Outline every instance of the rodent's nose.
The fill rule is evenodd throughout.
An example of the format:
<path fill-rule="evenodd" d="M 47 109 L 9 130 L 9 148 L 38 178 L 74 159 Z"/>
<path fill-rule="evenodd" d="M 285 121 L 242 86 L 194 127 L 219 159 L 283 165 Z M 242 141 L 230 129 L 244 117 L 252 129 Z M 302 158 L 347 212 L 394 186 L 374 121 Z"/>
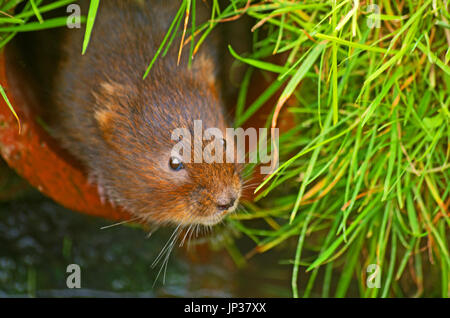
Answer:
<path fill-rule="evenodd" d="M 233 206 L 236 200 L 236 198 L 234 197 L 229 197 L 227 198 L 221 198 L 217 201 L 217 205 L 218 209 L 222 211 L 227 210 Z"/>

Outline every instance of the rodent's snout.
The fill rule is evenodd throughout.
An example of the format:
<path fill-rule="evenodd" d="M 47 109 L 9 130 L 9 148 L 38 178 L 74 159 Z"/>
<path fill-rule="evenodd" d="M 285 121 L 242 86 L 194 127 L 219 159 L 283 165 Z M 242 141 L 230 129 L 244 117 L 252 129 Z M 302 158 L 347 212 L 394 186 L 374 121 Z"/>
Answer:
<path fill-rule="evenodd" d="M 238 201 L 240 194 L 237 190 L 232 189 L 228 188 L 221 192 L 216 199 L 216 204 L 218 212 L 222 213 L 229 210 L 234 210 L 237 201 Z"/>
<path fill-rule="evenodd" d="M 214 174 L 208 171 L 211 176 L 220 176 L 220 178 L 208 178 L 207 183 L 202 185 L 199 192 L 194 192 L 197 196 L 192 198 L 192 205 L 195 205 L 199 207 L 192 210 L 190 217 L 194 216 L 194 220 L 188 222 L 210 226 L 219 223 L 226 215 L 235 211 L 238 205 L 242 190 L 242 183 L 239 173 L 235 169 L 233 165 L 221 165 L 219 170 L 214 172 Z M 211 169 L 211 166 L 202 166 L 206 169 Z"/>
<path fill-rule="evenodd" d="M 217 208 L 222 211 L 228 210 L 230 208 L 234 206 L 236 199 L 236 197 L 230 197 L 226 196 L 228 197 L 220 198 L 218 199 L 217 204 Z"/>

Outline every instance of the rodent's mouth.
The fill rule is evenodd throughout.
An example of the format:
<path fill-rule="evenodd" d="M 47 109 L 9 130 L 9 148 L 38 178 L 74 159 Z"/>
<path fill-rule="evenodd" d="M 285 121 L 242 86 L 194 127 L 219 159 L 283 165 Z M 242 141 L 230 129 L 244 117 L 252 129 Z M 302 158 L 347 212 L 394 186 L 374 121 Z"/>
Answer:
<path fill-rule="evenodd" d="M 231 207 L 226 210 L 217 210 L 213 213 L 207 216 L 200 216 L 196 218 L 194 223 L 200 224 L 208 226 L 212 226 L 217 224 L 221 221 L 222 221 L 225 216 L 230 213 L 236 210 L 238 203 L 237 204 L 237 199 L 236 202 Z"/>
<path fill-rule="evenodd" d="M 220 222 L 223 218 L 224 217 L 216 217 L 213 216 L 209 217 L 201 218 L 198 223 L 206 226 L 211 226 L 215 225 Z"/>

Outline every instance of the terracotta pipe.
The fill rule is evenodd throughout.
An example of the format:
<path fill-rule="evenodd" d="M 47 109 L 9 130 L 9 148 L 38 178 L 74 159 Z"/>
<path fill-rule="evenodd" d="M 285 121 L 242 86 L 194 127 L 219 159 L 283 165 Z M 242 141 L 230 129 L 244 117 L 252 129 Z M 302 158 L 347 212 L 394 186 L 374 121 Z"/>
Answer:
<path fill-rule="evenodd" d="M 92 215 L 114 220 L 130 220 L 132 216 L 124 211 L 112 207 L 108 204 L 102 205 L 95 185 L 88 184 L 86 177 L 81 170 L 51 145 L 54 143 L 42 127 L 35 122 L 31 109 L 32 95 L 24 83 L 14 76 L 14 71 L 6 60 L 4 49 L 0 54 L 0 82 L 20 119 L 22 129 L 20 135 L 17 121 L 4 100 L 0 96 L 0 152 L 7 164 L 37 189 L 60 204 L 69 209 Z"/>

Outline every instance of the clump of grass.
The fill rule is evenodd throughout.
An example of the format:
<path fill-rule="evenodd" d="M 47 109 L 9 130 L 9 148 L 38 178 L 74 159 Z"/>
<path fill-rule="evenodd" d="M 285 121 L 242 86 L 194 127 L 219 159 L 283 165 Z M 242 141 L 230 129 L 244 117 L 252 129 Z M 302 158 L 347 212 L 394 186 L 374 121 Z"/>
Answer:
<path fill-rule="evenodd" d="M 41 0 L 31 0 L 26 2 L 21 12 L 16 14 L 13 13 L 14 8 L 20 4 L 25 2 L 25 0 L 2 0 L 0 3 L 0 51 L 11 41 L 18 32 L 26 32 L 35 31 L 65 26 L 67 22 L 67 17 L 61 17 L 44 20 L 41 14 L 42 13 L 54 10 L 65 6 L 76 1 L 72 0 L 59 0 L 43 6 L 39 7 L 43 1 Z M 20 132 L 20 120 L 9 100 L 3 87 L 0 84 L 0 92 L 3 98 L 18 122 L 19 134 Z M 28 22 L 31 17 L 36 17 L 38 21 Z"/>
<path fill-rule="evenodd" d="M 46 20 L 43 19 L 41 14 L 50 11 L 66 6 L 77 1 L 71 0 L 60 0 L 41 6 L 43 0 L 35 0 L 31 1 L 21 0 L 4 0 L 0 2 L 0 49 L 4 47 L 18 32 L 23 32 L 34 31 L 65 26 L 67 22 L 67 17 L 59 17 Z M 14 14 L 12 10 L 21 3 L 25 3 L 25 4 L 21 12 Z M 38 21 L 29 22 L 31 17 L 36 17 Z"/>
<path fill-rule="evenodd" d="M 351 283 L 356 281 L 357 294 L 364 297 L 408 296 L 415 294 L 400 285 L 402 277 L 412 278 L 417 296 L 449 296 L 449 197 L 450 75 L 449 60 L 450 33 L 448 4 L 445 0 L 401 1 L 382 0 L 374 7 L 363 1 L 240 1 L 232 1 L 222 9 L 217 1 L 212 1 L 212 14 L 209 22 L 195 29 L 194 53 L 210 30 L 219 23 L 246 15 L 253 18 L 253 50 L 240 55 L 230 47 L 230 54 L 250 67 L 242 85 L 236 115 L 236 123 L 242 126 L 275 92 L 282 90 L 277 103 L 273 106 L 275 115 L 284 107 L 295 119 L 296 125 L 280 136 L 280 167 L 258 187 L 256 202 L 246 204 L 250 214 L 237 214 L 228 221 L 255 242 L 256 247 L 250 254 L 265 252 L 293 240 L 297 242 L 296 252 L 290 261 L 293 267 L 292 292 L 294 297 L 315 295 L 343 297 L 348 294 Z M 257 72 L 276 74 L 276 78 L 259 98 L 245 108 L 245 98 L 251 77 Z M 370 264 L 378 265 L 381 288 L 369 288 L 365 278 L 370 275 L 366 270 Z M 283 63 L 268 62 L 272 55 L 283 55 Z M 423 287 L 431 281 L 435 284 L 432 289 Z M 247 221 L 262 219 L 265 225 L 257 222 Z"/>

